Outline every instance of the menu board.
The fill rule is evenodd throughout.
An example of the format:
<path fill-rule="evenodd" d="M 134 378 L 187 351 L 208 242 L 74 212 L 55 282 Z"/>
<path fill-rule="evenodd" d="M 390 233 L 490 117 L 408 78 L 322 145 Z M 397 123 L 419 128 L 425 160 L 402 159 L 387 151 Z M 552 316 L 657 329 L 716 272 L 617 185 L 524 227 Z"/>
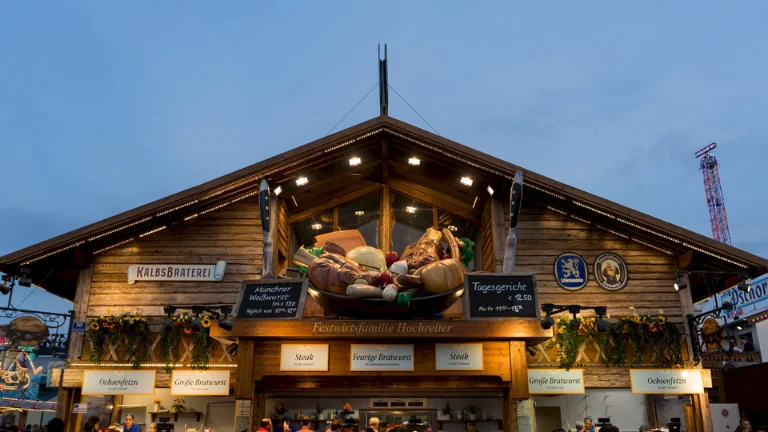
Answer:
<path fill-rule="evenodd" d="M 265 280 L 244 281 L 238 302 L 235 308 L 235 318 L 240 319 L 294 319 L 301 318 L 307 293 L 308 279 L 263 279 Z"/>
<path fill-rule="evenodd" d="M 538 318 L 538 304 L 535 287 L 535 276 L 531 274 L 508 274 L 473 273 L 465 275 L 465 319 L 485 318 L 489 319 L 496 318 L 500 319 L 509 318 Z"/>

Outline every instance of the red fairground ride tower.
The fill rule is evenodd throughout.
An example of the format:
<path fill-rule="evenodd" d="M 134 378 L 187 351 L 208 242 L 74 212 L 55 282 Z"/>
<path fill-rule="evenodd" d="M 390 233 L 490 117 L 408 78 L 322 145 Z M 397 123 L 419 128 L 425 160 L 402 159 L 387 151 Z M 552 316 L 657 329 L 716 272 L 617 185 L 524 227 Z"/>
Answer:
<path fill-rule="evenodd" d="M 731 241 L 727 219 L 726 211 L 720 179 L 718 163 L 714 154 L 709 153 L 716 148 L 718 144 L 713 143 L 695 153 L 695 157 L 700 159 L 700 167 L 703 177 L 706 199 L 709 212 L 712 233 L 712 237 L 716 240 L 724 243 L 730 245 Z"/>

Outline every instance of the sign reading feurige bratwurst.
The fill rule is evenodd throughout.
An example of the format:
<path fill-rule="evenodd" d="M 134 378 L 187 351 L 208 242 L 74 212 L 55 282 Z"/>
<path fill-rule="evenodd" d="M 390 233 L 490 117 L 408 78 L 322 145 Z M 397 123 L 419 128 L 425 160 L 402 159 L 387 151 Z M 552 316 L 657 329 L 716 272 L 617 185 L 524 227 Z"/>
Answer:
<path fill-rule="evenodd" d="M 631 392 L 637 394 L 699 394 L 704 392 L 701 370 L 697 369 L 630 369 Z"/>
<path fill-rule="evenodd" d="M 436 370 L 483 370 L 483 343 L 469 343 L 465 344 L 435 344 L 436 354 Z"/>
<path fill-rule="evenodd" d="M 82 395 L 153 395 L 155 386 L 155 371 L 115 370 L 84 370 L 83 375 Z"/>
<path fill-rule="evenodd" d="M 281 344 L 281 371 L 328 371 L 329 361 L 329 344 Z"/>
<path fill-rule="evenodd" d="M 584 394 L 585 392 L 583 373 L 583 369 L 572 369 L 568 370 L 560 369 L 528 369 L 528 388 L 530 394 Z"/>
<path fill-rule="evenodd" d="M 389 345 L 367 344 L 351 344 L 350 363 L 350 371 L 414 371 L 414 345 Z"/>
<path fill-rule="evenodd" d="M 222 261 L 218 261 L 215 265 L 163 265 L 137 264 L 129 266 L 127 272 L 128 283 L 133 284 L 137 281 L 222 281 L 226 268 L 226 262 Z"/>
<path fill-rule="evenodd" d="M 230 386 L 230 370 L 219 371 L 205 370 L 173 370 L 171 378 L 171 395 L 178 396 L 194 396 L 198 395 L 225 396 L 229 394 Z"/>
<path fill-rule="evenodd" d="M 301 318 L 307 293 L 308 279 L 268 279 L 245 281 L 242 286 L 240 296 L 235 307 L 235 317 L 239 319 L 290 319 Z"/>
<path fill-rule="evenodd" d="M 539 310 L 535 287 L 535 278 L 533 274 L 506 274 L 470 273 L 465 275 L 465 318 L 469 319 L 480 318 L 537 318 Z"/>

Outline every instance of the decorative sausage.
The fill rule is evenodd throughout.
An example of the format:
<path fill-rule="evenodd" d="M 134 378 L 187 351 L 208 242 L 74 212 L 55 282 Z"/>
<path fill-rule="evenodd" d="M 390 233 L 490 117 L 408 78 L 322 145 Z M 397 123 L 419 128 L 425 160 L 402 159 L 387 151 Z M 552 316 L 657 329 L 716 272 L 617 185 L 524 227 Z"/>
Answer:
<path fill-rule="evenodd" d="M 424 286 L 424 279 L 419 276 L 402 273 L 397 276 L 396 280 L 397 284 L 403 287 L 414 288 L 420 288 Z"/>
<path fill-rule="evenodd" d="M 362 285 L 354 284 L 348 286 L 346 290 L 346 294 L 351 297 L 358 298 L 382 298 L 383 289 L 368 285 Z"/>
<path fill-rule="evenodd" d="M 399 288 L 396 284 L 388 284 L 384 289 L 382 295 L 382 297 L 385 301 L 389 302 L 393 302 L 396 298 L 398 294 Z"/>

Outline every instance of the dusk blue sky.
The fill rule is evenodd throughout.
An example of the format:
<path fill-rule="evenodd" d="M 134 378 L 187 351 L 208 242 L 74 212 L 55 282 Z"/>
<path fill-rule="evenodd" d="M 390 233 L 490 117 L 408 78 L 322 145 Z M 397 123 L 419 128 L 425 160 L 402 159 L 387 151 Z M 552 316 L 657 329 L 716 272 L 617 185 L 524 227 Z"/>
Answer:
<path fill-rule="evenodd" d="M 377 82 L 376 43 L 389 43 L 390 84 L 436 128 L 441 135 L 579 188 L 708 236 L 709 222 L 695 151 L 715 140 L 733 245 L 768 257 L 768 203 L 766 199 L 768 68 L 768 3 L 698 1 L 594 2 L 184 2 L 5 2 L 0 13 L 0 158 L 2 165 L 0 212 L 0 255 L 15 250 L 209 180 L 323 136 Z M 65 311 L 70 305 L 40 291 L 21 288 L 14 295 L 14 305 L 32 293 L 22 306 Z M 342 129 L 379 114 L 376 91 L 340 125 Z M 423 128 L 430 128 L 392 92 L 390 115 Z"/>

